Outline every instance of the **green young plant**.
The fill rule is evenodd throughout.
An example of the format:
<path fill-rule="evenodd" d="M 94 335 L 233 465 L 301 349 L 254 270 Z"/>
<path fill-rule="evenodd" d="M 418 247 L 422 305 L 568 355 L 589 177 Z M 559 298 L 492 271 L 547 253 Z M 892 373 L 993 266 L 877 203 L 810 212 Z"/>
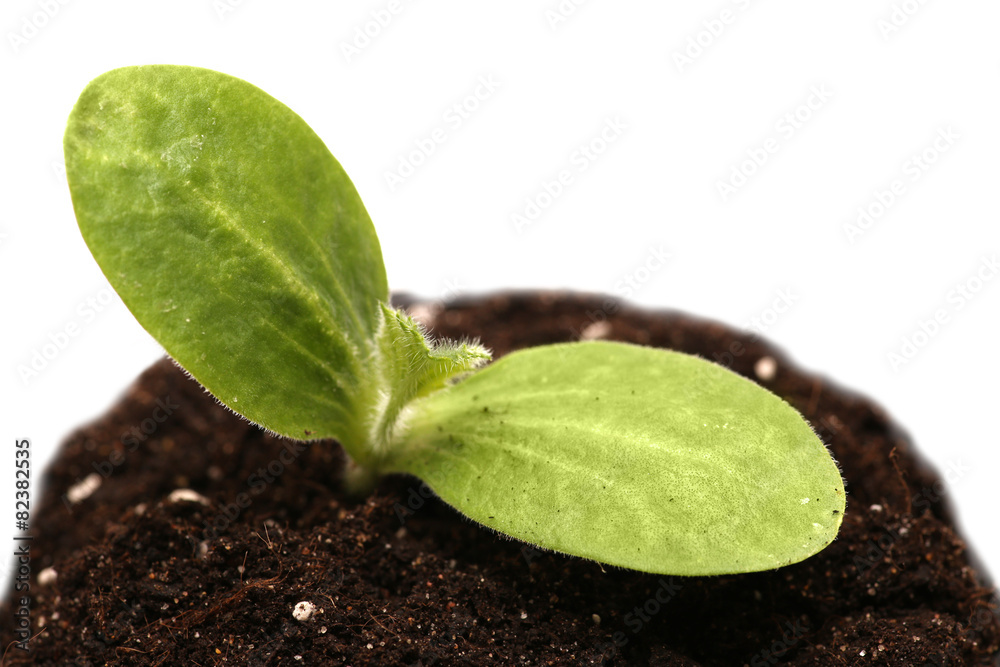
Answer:
<path fill-rule="evenodd" d="M 480 370 L 491 354 L 475 342 L 433 342 L 409 316 L 388 306 L 387 280 L 374 227 L 352 183 L 318 136 L 289 108 L 245 81 L 210 70 L 178 66 L 143 66 L 111 70 L 87 85 L 71 113 L 65 137 L 67 175 L 79 228 L 98 264 L 136 318 L 190 374 L 227 407 L 274 433 L 301 440 L 336 438 L 352 460 L 351 482 L 359 488 L 386 473 L 408 473 L 423 479 L 442 499 L 476 522 L 539 547 L 643 571 L 685 576 L 759 571 L 795 563 L 820 551 L 836 537 L 846 505 L 842 478 L 829 452 L 802 417 L 778 396 L 718 365 L 690 355 L 622 343 L 594 342 L 548 345 L 512 353 Z"/>

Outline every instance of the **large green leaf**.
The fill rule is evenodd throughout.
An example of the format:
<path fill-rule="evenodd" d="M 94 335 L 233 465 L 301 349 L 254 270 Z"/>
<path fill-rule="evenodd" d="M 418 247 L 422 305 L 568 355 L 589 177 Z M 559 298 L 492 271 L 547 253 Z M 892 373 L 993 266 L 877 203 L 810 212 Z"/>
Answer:
<path fill-rule="evenodd" d="M 474 520 L 506 534 L 546 548 L 638 570 L 679 575 L 704 575 L 764 570 L 797 562 L 821 550 L 836 537 L 845 507 L 844 485 L 834 460 L 803 418 L 779 397 L 720 366 L 690 355 L 618 343 L 594 342 L 540 347 L 513 353 L 454 386 L 425 397 L 414 403 L 391 468 L 421 477 L 443 499 Z"/>
<path fill-rule="evenodd" d="M 381 252 L 371 221 L 351 181 L 317 135 L 290 109 L 246 81 L 206 69 L 159 65 L 115 69 L 90 82 L 72 111 L 65 137 L 65 158 L 73 203 L 82 234 L 104 273 L 136 318 L 188 372 L 231 409 L 272 430 L 293 437 L 340 437 L 349 448 L 364 438 L 357 416 L 365 410 L 357 405 L 382 315 L 379 302 L 389 297 Z"/>

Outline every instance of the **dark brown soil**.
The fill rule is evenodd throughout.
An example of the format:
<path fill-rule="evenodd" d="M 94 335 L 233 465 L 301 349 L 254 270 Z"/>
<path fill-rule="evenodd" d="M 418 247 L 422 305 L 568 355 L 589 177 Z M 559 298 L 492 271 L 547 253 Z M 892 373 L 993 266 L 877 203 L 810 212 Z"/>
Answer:
<path fill-rule="evenodd" d="M 224 409 L 166 359 L 150 368 L 107 415 L 72 434 L 47 474 L 33 517 L 31 604 L 33 639 L 28 653 L 8 646 L 4 664 L 69 665 L 675 665 L 695 666 L 834 665 L 993 665 L 1000 641 L 996 599 L 956 531 L 940 477 L 921 462 L 907 437 L 877 405 L 795 368 L 782 353 L 754 336 L 682 314 L 634 310 L 606 297 L 568 294 L 509 294 L 419 309 L 440 335 L 479 337 L 500 356 L 518 347 L 596 336 L 672 348 L 718 360 L 786 398 L 810 420 L 839 460 L 847 481 L 848 509 L 839 539 L 813 559 L 776 571 L 709 578 L 678 578 L 601 568 L 598 564 L 535 550 L 480 529 L 430 497 L 414 478 L 386 478 L 369 499 L 354 503 L 341 492 L 342 453 L 334 441 L 303 445 L 273 438 Z M 67 492 L 94 472 L 101 484 L 90 496 L 72 503 Z M 769 381 L 755 375 L 755 364 L 767 355 L 777 361 L 777 374 Z M 300 601 L 317 607 L 309 621 L 292 618 Z M 169 499 L 176 489 L 192 489 L 206 501 Z M 10 620 L 15 612 L 9 599 L 0 612 Z M 3 645 L 16 639 L 7 627 Z"/>

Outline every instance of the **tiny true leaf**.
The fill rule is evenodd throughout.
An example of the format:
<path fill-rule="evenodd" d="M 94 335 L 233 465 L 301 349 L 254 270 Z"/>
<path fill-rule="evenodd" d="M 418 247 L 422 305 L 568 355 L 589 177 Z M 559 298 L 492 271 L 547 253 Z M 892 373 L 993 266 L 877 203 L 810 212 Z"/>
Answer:
<path fill-rule="evenodd" d="M 405 407 L 413 400 L 442 388 L 450 378 L 478 367 L 490 360 L 490 353 L 479 344 L 468 342 L 438 341 L 430 342 L 420 326 L 408 315 L 383 305 L 384 324 L 378 335 L 379 378 L 375 387 L 381 388 L 381 395 L 371 400 L 376 407 L 374 417 L 368 421 L 372 428 L 368 441 L 377 451 L 371 453 L 377 457 L 383 455 L 393 439 L 393 432 Z"/>

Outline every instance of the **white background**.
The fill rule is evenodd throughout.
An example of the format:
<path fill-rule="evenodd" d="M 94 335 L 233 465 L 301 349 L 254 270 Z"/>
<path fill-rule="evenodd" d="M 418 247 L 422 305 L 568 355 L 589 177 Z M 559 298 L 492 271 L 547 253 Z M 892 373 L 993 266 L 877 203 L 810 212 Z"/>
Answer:
<path fill-rule="evenodd" d="M 240 76 L 281 99 L 310 123 L 353 177 L 379 232 L 392 288 L 433 298 L 507 288 L 563 288 L 624 294 L 631 277 L 633 303 L 684 310 L 739 326 L 764 317 L 766 334 L 804 366 L 874 398 L 908 429 L 923 453 L 942 470 L 951 469 L 946 495 L 958 506 L 965 535 L 994 572 L 1000 571 L 996 516 L 999 280 L 982 263 L 1000 252 L 997 193 L 999 4 L 982 0 L 952 3 L 880 0 L 669 3 L 589 1 L 560 16 L 557 3 L 379 2 L 345 3 L 187 0 L 164 3 L 5 0 L 0 18 L 3 105 L 0 243 L 3 327 L 0 422 L 4 444 L 0 486 L 11 513 L 0 521 L 0 541 L 13 535 L 13 441 L 31 438 L 36 476 L 70 429 L 101 414 L 162 351 L 115 298 L 77 231 L 62 169 L 61 140 L 67 115 L 86 82 L 113 67 L 149 63 L 195 64 Z M 447 138 L 402 183 L 390 189 L 386 177 L 439 127 Z M 512 220 L 565 168 L 573 182 L 520 230 Z M 898 178 L 905 190 L 853 240 L 844 229 Z M 37 375 L 24 379 L 18 370 L 71 323 L 80 329 Z M 947 318 L 906 363 L 894 367 L 889 358 L 940 308 Z M 596 139 L 608 120 L 623 127 L 610 144 L 582 172 L 578 148 Z M 734 169 L 752 173 L 724 199 L 718 184 L 732 181 Z M 775 318 L 768 310 L 784 289 L 793 305 Z M 449 110 L 479 92 L 459 126 Z M 366 27 L 374 35 L 353 54 L 344 53 Z M 647 261 L 660 250 L 671 255 L 664 267 Z M 494 91 L 476 87 L 482 76 L 497 83 Z M 980 287 L 969 301 L 952 290 Z M 931 165 L 911 162 L 926 152 Z"/>

